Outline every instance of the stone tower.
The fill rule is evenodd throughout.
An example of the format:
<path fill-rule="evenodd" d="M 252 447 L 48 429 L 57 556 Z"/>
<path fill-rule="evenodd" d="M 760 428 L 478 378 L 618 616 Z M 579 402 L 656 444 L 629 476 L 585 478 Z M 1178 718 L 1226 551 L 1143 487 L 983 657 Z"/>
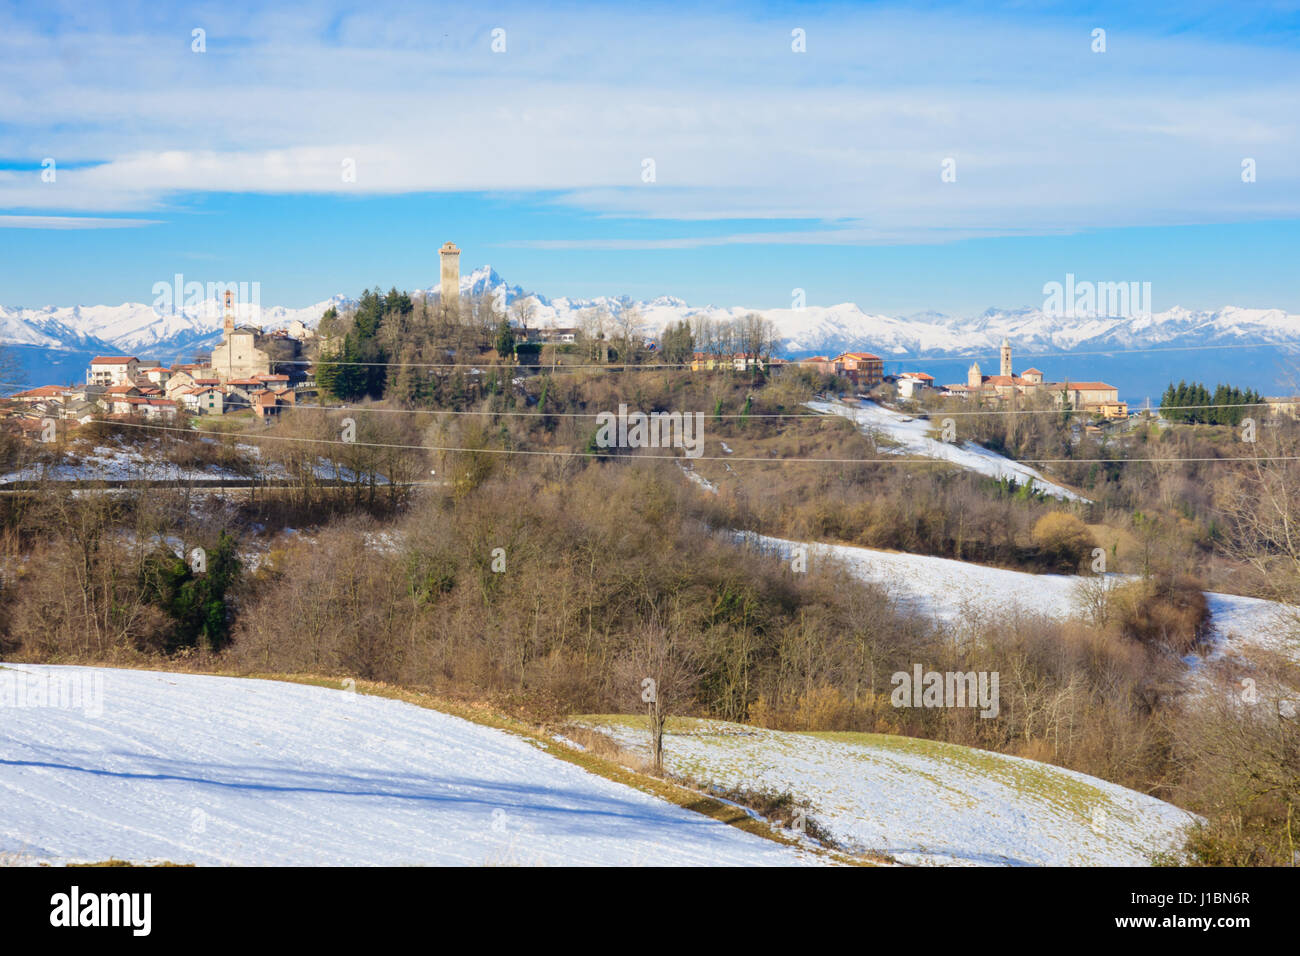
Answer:
<path fill-rule="evenodd" d="M 440 292 L 441 306 L 451 306 L 457 304 L 459 297 L 459 259 L 460 251 L 455 244 L 449 241 L 440 248 L 441 267 L 440 280 Z"/>
<path fill-rule="evenodd" d="M 1000 375 L 1009 377 L 1013 376 L 1012 353 L 1010 343 L 1005 337 L 1001 343 L 1000 352 Z"/>
<path fill-rule="evenodd" d="M 228 343 L 234 330 L 234 321 L 232 300 L 233 296 L 232 290 L 228 289 L 225 291 L 224 310 L 223 333 L 223 342 Z"/>
<path fill-rule="evenodd" d="M 968 372 L 968 386 L 972 388 L 979 388 L 982 384 L 982 374 L 978 363 L 973 363 Z"/>

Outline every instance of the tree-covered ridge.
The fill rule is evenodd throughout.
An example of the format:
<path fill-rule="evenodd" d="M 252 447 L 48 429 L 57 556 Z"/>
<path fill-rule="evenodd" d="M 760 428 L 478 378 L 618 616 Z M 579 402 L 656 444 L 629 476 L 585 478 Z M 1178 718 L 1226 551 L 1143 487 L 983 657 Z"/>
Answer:
<path fill-rule="evenodd" d="M 571 342 L 536 341 L 536 300 L 519 297 L 504 310 L 489 291 L 461 298 L 448 304 L 392 289 L 384 294 L 378 287 L 363 292 L 354 311 L 326 310 L 319 325 L 320 343 L 316 380 L 324 398 L 336 401 L 384 400 L 415 408 L 463 409 L 486 396 L 506 394 L 515 367 L 553 370 L 566 365 L 596 364 L 626 367 L 653 364 L 689 365 L 697 351 L 720 360 L 741 354 L 764 359 L 770 357 L 776 340 L 774 324 L 756 313 L 722 321 L 703 317 L 668 325 L 652 344 L 646 317 L 634 306 L 612 313 L 601 306 L 582 309 Z"/>
<path fill-rule="evenodd" d="M 391 342 L 380 335 L 385 326 L 400 326 L 416 309 L 409 295 L 394 288 L 384 295 L 377 289 L 363 291 L 349 329 L 343 332 L 341 342 L 318 364 L 317 383 L 326 393 L 344 400 L 357 400 L 368 396 L 378 398 L 383 396 L 387 382 L 386 365 L 391 359 Z M 322 333 L 332 336 L 338 333 L 339 317 L 332 307 L 322 319 Z"/>
<path fill-rule="evenodd" d="M 1166 420 L 1192 424 L 1215 424 L 1236 425 L 1252 413 L 1250 406 L 1262 405 L 1263 397 L 1252 389 L 1240 389 L 1235 386 L 1218 384 L 1212 394 L 1203 384 L 1180 381 L 1176 386 L 1171 383 L 1161 397 L 1161 414 Z"/>

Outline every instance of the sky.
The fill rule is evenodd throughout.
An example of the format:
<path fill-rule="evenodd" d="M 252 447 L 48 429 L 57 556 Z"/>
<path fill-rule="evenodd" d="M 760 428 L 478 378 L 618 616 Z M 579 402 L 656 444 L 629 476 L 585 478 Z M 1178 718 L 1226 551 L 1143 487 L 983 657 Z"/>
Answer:
<path fill-rule="evenodd" d="M 853 301 L 869 312 L 966 314 L 1043 304 L 1043 284 L 1066 279 L 1151 282 L 1153 308 L 1300 307 L 1300 2 L 1216 5 L 1191 0 L 1176 4 L 937 3 L 875 4 L 290 4 L 0 3 L 0 306 L 149 303 L 156 281 L 259 281 L 262 304 L 298 307 L 370 287 L 426 288 L 437 283 L 437 248 L 448 239 L 462 247 L 462 270 L 490 263 L 509 282 L 549 296 L 674 295 L 692 303 L 788 309 L 798 288 L 813 306 Z"/>

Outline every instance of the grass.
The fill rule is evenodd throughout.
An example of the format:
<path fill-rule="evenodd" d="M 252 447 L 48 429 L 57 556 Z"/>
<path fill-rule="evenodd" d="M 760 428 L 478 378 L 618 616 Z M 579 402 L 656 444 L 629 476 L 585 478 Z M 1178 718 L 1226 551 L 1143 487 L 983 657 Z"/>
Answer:
<path fill-rule="evenodd" d="M 873 733 L 826 731 L 794 732 L 771 731 L 746 725 L 692 718 L 671 718 L 666 727 L 666 735 L 707 737 L 711 753 L 703 755 L 675 753 L 670 739 L 665 746 L 679 774 L 706 787 L 730 770 L 732 761 L 725 752 L 734 748 L 736 760 L 752 761 L 753 754 L 744 744 L 763 737 L 763 748 L 775 757 L 799 747 L 799 738 L 812 738 L 858 750 L 864 758 L 873 750 L 925 757 L 969 775 L 1002 784 L 1022 796 L 1044 803 L 1082 822 L 1090 820 L 1098 808 L 1117 821 L 1132 822 L 1131 814 L 1112 799 L 1105 791 L 1061 768 L 987 751 L 934 740 Z M 574 719 L 590 727 L 620 727 L 646 733 L 645 717 L 626 715 L 589 715 Z M 938 789 L 953 791 L 953 780 L 938 772 L 931 774 L 920 768 L 910 767 L 909 772 L 926 778 Z"/>
<path fill-rule="evenodd" d="M 1026 760 L 1019 760 L 997 753 L 934 740 L 879 734 L 828 731 L 824 732 L 808 732 L 806 736 L 853 745 L 874 747 L 904 753 L 930 757 L 1008 785 L 1018 792 L 1058 805 L 1085 818 L 1089 817 L 1097 806 L 1102 806 L 1109 812 L 1118 812 L 1107 795 L 1100 789 L 1076 778 L 1062 769 Z"/>
<path fill-rule="evenodd" d="M 723 722 L 678 718 L 670 721 L 667 733 L 707 735 L 719 744 L 727 738 L 765 734 L 803 736 L 860 747 L 867 747 L 932 758 L 989 779 L 1005 784 L 1018 792 L 1061 806 L 1086 818 L 1100 804 L 1111 810 L 1111 801 L 1103 791 L 1059 768 L 992 752 L 929 739 L 860 732 L 834 731 L 779 732 L 739 725 L 729 725 L 743 730 L 729 731 Z M 644 717 L 603 715 L 582 718 L 586 720 L 618 723 L 636 729 L 644 727 Z"/>
<path fill-rule="evenodd" d="M 180 864 L 168 861 L 145 864 L 139 864 L 114 858 L 103 861 L 76 863 L 69 863 L 65 865 L 70 868 L 142 867 L 161 868 L 193 868 L 195 864 Z"/>

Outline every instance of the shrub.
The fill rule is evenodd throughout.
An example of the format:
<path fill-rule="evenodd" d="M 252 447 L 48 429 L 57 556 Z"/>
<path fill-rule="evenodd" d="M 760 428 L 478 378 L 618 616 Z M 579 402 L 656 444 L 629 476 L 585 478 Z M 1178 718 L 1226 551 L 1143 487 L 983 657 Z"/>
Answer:
<path fill-rule="evenodd" d="M 1085 558 L 1090 555 L 1096 544 L 1086 525 L 1074 515 L 1064 512 L 1051 512 L 1040 518 L 1034 526 L 1032 534 L 1035 543 L 1049 560 L 1062 570 L 1071 571 L 1076 570 Z"/>
<path fill-rule="evenodd" d="M 1133 581 L 1114 590 L 1112 602 L 1117 612 L 1116 619 L 1123 634 L 1148 646 L 1163 648 L 1180 655 L 1188 653 L 1207 638 L 1210 625 L 1210 611 L 1204 594 L 1195 583 L 1185 578 L 1176 579 L 1161 576 Z"/>

